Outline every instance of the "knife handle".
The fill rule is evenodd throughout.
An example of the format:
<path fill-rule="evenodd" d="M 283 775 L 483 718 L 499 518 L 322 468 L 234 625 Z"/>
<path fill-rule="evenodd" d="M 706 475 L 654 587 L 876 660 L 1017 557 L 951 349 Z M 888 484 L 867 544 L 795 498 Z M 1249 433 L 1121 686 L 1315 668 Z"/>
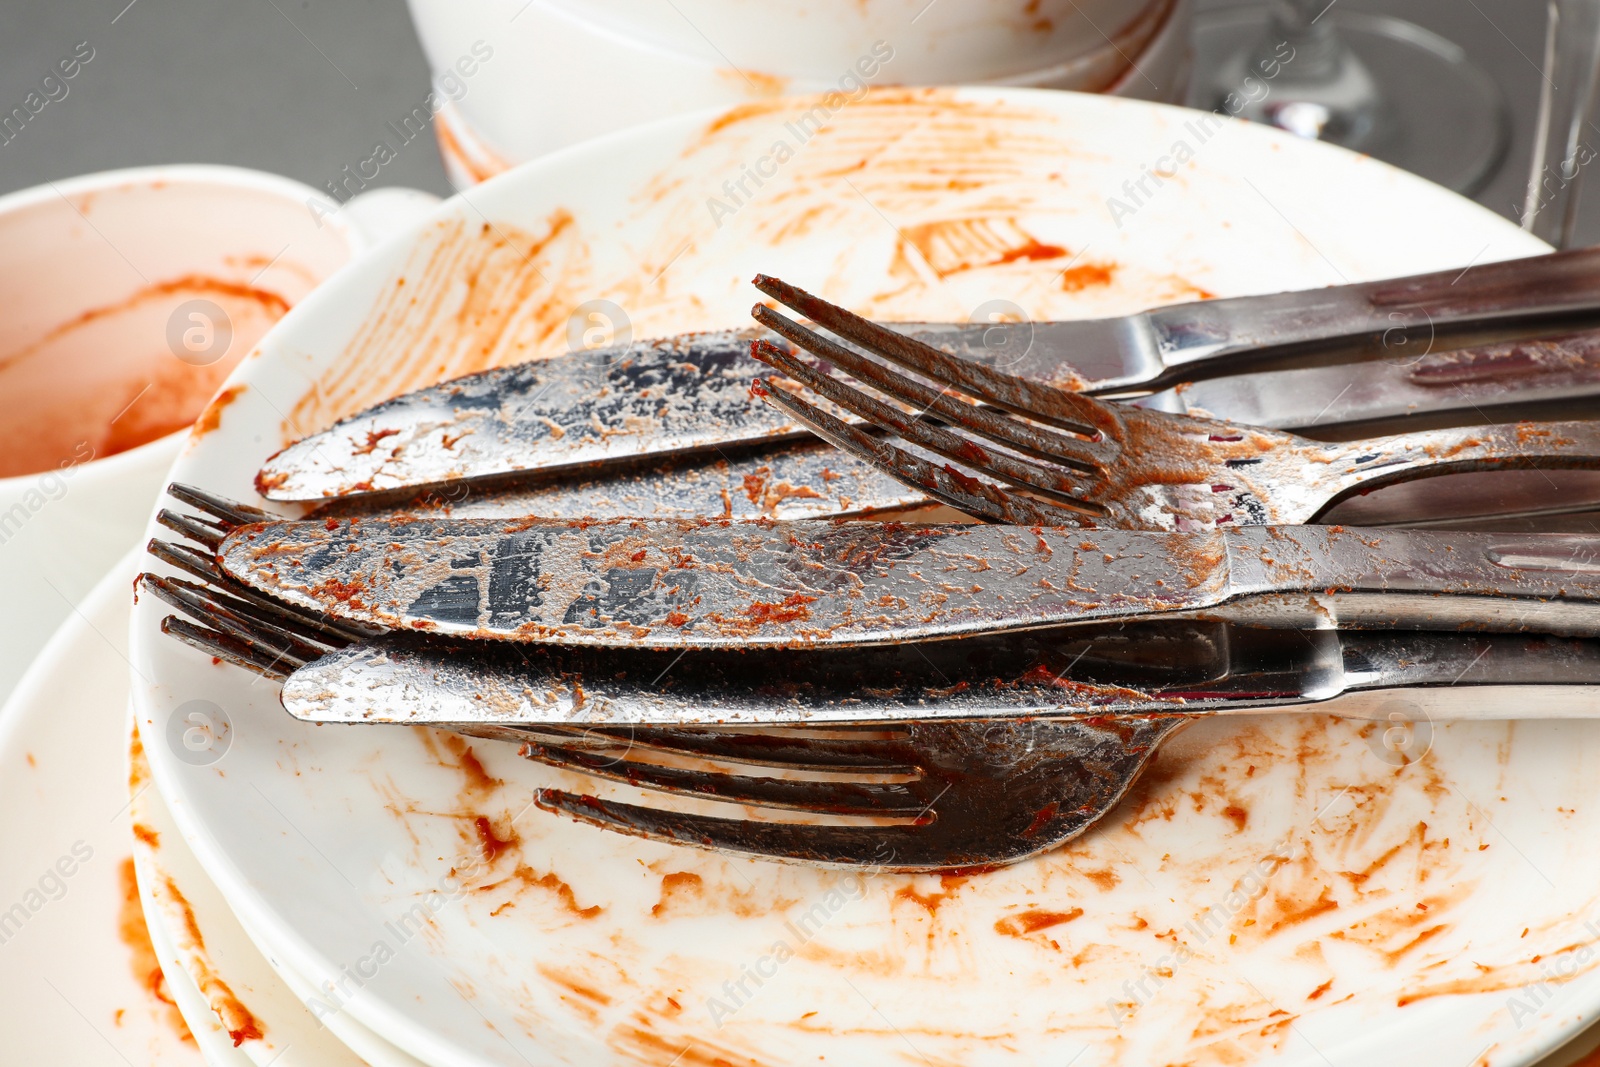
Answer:
<path fill-rule="evenodd" d="M 1349 528 L 1337 526 L 1247 527 L 1225 533 L 1229 589 L 1226 603 L 1215 617 L 1270 626 L 1294 625 L 1327 628 L 1336 624 L 1400 629 L 1467 630 L 1600 635 L 1600 537 L 1569 534 L 1472 534 Z"/>
<path fill-rule="evenodd" d="M 1286 349 L 1362 345 L 1379 351 L 1406 343 L 1412 352 L 1438 334 L 1544 318 L 1600 313 L 1600 249 L 1579 249 L 1420 275 L 1279 294 L 1211 300 L 1159 308 L 1145 313 L 1157 355 L 1168 372 L 1183 368 L 1189 377 L 1201 366 L 1220 374 L 1223 362 L 1260 348 Z"/>

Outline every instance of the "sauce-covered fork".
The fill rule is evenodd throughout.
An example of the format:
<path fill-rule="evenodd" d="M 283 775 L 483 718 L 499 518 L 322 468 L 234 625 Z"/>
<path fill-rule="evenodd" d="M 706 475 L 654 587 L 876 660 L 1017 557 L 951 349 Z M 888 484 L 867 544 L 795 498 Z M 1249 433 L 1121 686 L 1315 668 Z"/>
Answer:
<path fill-rule="evenodd" d="M 775 278 L 757 276 L 761 291 L 868 353 L 841 344 L 762 304 L 754 308 L 756 320 L 816 358 L 814 362 L 766 341 L 754 341 L 751 354 L 824 399 L 899 439 L 885 439 L 798 396 L 780 378 L 757 379 L 754 392 L 834 445 L 950 505 L 993 522 L 1133 529 L 1193 530 L 1310 522 L 1344 496 L 1385 485 L 1451 472 L 1540 468 L 1600 469 L 1600 422 L 1576 421 L 1445 428 L 1348 442 L 1320 442 L 1281 431 L 1103 401 L 952 356 L 913 337 L 869 321 Z"/>

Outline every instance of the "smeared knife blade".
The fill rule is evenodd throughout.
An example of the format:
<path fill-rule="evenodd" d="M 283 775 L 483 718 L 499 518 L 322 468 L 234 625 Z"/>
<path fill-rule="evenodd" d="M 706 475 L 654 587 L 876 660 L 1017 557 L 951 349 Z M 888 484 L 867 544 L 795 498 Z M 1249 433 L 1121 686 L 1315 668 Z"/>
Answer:
<path fill-rule="evenodd" d="M 849 646 L 1181 613 L 1308 628 L 1340 620 L 1372 626 L 1588 632 L 1600 622 L 1600 574 L 1592 539 L 1569 535 L 1440 534 L 1327 527 L 1261 527 L 1193 534 L 994 526 L 827 522 L 763 523 L 624 520 L 562 523 L 539 520 L 330 519 L 320 522 L 271 522 L 239 527 L 217 549 L 218 563 L 234 578 L 296 606 L 383 627 L 481 639 L 645 648 Z"/>
<path fill-rule="evenodd" d="M 823 518 L 927 506 L 927 498 L 893 478 L 821 441 L 798 441 L 760 450 L 746 449 L 671 457 L 651 463 L 607 467 L 601 472 L 561 472 L 537 477 L 455 482 L 413 494 L 365 494 L 328 501 L 313 512 L 315 518 L 378 515 L 402 511 L 445 518 L 516 518 L 531 516 L 554 519 L 665 518 L 794 519 Z"/>
<path fill-rule="evenodd" d="M 463 478 L 494 476 L 534 469 L 558 469 L 648 453 L 664 455 L 725 444 L 797 436 L 799 431 L 749 401 L 750 362 L 747 353 L 753 329 L 701 333 L 590 351 L 465 376 L 384 402 L 292 445 L 270 458 L 256 477 L 257 490 L 268 499 L 310 501 L 358 493 L 428 487 Z"/>

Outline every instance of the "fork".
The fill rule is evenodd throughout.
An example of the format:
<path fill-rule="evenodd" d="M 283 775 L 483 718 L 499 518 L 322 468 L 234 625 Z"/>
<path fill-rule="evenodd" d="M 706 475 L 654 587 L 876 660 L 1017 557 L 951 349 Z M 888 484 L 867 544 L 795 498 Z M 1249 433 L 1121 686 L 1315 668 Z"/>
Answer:
<path fill-rule="evenodd" d="M 804 728 L 516 725 L 492 722 L 432 724 L 465 735 L 520 743 L 521 756 L 551 766 L 687 798 L 756 806 L 769 816 L 733 818 L 607 800 L 554 788 L 537 790 L 537 806 L 597 826 L 654 840 L 737 854 L 837 866 L 911 872 L 970 870 L 1007 865 L 1076 838 L 1117 805 L 1164 740 L 1189 722 L 1191 715 L 1163 712 L 1050 719 L 1019 718 Z M 281 682 L 321 657 L 371 636 L 237 586 L 199 551 L 154 539 L 151 554 L 200 578 L 199 584 L 143 573 L 137 585 L 199 622 L 168 616 L 161 621 L 162 632 L 211 656 Z M 184 502 L 213 512 L 209 519 L 161 510 L 160 523 L 206 547 L 234 523 L 256 519 L 257 510 L 177 485 L 168 490 Z"/>
<path fill-rule="evenodd" d="M 847 423 L 798 396 L 790 383 L 771 377 L 756 379 L 752 392 L 846 452 L 960 510 L 997 523 L 1197 531 L 1232 525 L 1302 524 L 1356 491 L 1453 471 L 1549 467 L 1600 469 L 1600 424 L 1577 421 L 1441 429 L 1331 444 L 1279 431 L 1107 402 L 949 356 L 932 346 L 871 322 L 773 277 L 757 275 L 755 286 L 778 302 L 872 354 L 854 351 L 759 303 L 752 312 L 757 321 L 816 357 L 813 363 L 766 341 L 754 341 L 750 354 L 817 395 L 900 439 L 899 444 Z"/>

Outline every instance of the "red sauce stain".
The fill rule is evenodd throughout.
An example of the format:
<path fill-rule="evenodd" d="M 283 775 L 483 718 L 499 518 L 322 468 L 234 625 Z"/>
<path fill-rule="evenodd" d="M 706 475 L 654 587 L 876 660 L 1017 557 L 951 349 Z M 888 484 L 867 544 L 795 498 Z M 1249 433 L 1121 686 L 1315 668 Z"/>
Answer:
<path fill-rule="evenodd" d="M 390 428 L 376 431 L 368 431 L 366 435 L 366 442 L 361 446 L 352 450 L 354 454 L 371 454 L 385 438 L 399 434 L 399 429 Z"/>
<path fill-rule="evenodd" d="M 519 844 L 519 839 L 514 830 L 509 830 L 504 837 L 498 835 L 493 823 L 487 816 L 479 815 L 474 818 L 474 826 L 485 861 L 492 865 L 503 852 Z"/>
<path fill-rule="evenodd" d="M 247 1040 L 261 1040 L 265 1034 L 262 1024 L 237 997 L 229 985 L 216 974 L 205 957 L 204 941 L 191 905 L 170 877 L 163 877 L 162 891 L 180 911 L 190 949 L 195 955 L 191 956 L 191 978 L 232 1039 L 235 1048 Z"/>
<path fill-rule="evenodd" d="M 1246 827 L 1250 813 L 1241 806 L 1231 804 L 1223 808 L 1222 814 L 1234 824 L 1236 832 L 1242 832 Z"/>
<path fill-rule="evenodd" d="M 1318 916 L 1337 910 L 1340 905 L 1331 895 L 1331 887 L 1324 886 L 1316 898 L 1293 905 L 1280 904 L 1275 918 L 1268 924 L 1267 929 L 1269 933 L 1310 920 Z"/>
<path fill-rule="evenodd" d="M 1420 931 L 1413 937 L 1396 948 L 1384 953 L 1391 966 L 1397 964 L 1404 956 L 1449 928 L 1449 924 L 1439 924 Z M 1536 963 L 1539 957 L 1535 956 L 1532 961 Z"/>
<path fill-rule="evenodd" d="M 149 935 L 138 890 L 135 865 L 131 856 L 123 860 L 119 870 L 121 897 L 118 919 L 119 938 L 128 949 L 130 968 L 135 979 L 157 1005 L 161 1017 L 184 1042 L 194 1044 L 194 1039 L 166 986 L 166 981 Z"/>
<path fill-rule="evenodd" d="M 659 918 L 690 900 L 699 900 L 703 895 L 703 880 L 701 876 L 691 872 L 681 871 L 668 873 L 663 876 L 658 902 L 652 906 L 651 913 L 653 917 Z"/>
<path fill-rule="evenodd" d="M 692 1037 L 676 1030 L 669 1034 L 659 1032 L 649 1017 L 641 1013 L 612 1029 L 607 1042 L 630 1062 L 670 1065 L 674 1067 L 759 1067 L 768 1062 L 753 1055 L 712 1041 L 702 1032 L 692 1032 Z"/>
<path fill-rule="evenodd" d="M 551 967 L 540 965 L 537 969 L 541 975 L 579 997 L 602 1006 L 611 1004 L 614 1000 L 610 995 L 570 975 Z"/>
<path fill-rule="evenodd" d="M 1064 270 L 1060 276 L 1060 288 L 1067 292 L 1077 292 L 1093 287 L 1110 286 L 1117 266 L 1110 264 L 1084 264 Z"/>
<path fill-rule="evenodd" d="M 1031 933 L 1073 921 L 1084 914 L 1084 909 L 1076 907 L 1064 912 L 1036 909 L 1030 909 L 1007 916 L 996 921 L 994 925 L 995 930 L 1002 935 L 1019 938 Z"/>
<path fill-rule="evenodd" d="M 460 219 L 438 223 L 421 237 L 395 277 L 415 280 L 415 284 L 386 286 L 339 358 L 331 362 L 290 411 L 284 428 L 289 440 L 301 437 L 381 400 L 440 381 L 553 352 L 565 342 L 569 317 L 580 303 L 597 295 L 580 264 L 587 252 L 570 211 L 556 209 L 547 217 L 542 234 L 504 223 L 482 224 Z"/>
<path fill-rule="evenodd" d="M 246 391 L 247 387 L 241 383 L 224 389 L 201 413 L 194 423 L 192 436 L 196 438 L 202 437 L 219 428 L 223 412 Z"/>
<path fill-rule="evenodd" d="M 325 599 L 330 598 L 346 603 L 353 609 L 360 610 L 366 606 L 359 596 L 366 586 L 365 579 L 359 575 L 353 579 L 348 581 L 331 576 L 323 580 L 311 589 L 312 594 Z"/>
<path fill-rule="evenodd" d="M 1076 872 L 1083 878 L 1094 884 L 1103 891 L 1110 891 L 1120 884 L 1120 877 L 1115 870 L 1108 868 L 1098 870 L 1080 870 Z"/>
<path fill-rule="evenodd" d="M 788 596 L 781 603 L 754 602 L 745 610 L 745 614 L 756 624 L 778 623 L 807 620 L 810 616 L 809 608 L 805 606 L 818 598 L 796 593 Z"/>
<path fill-rule="evenodd" d="M 0 426 L 0 477 L 45 471 L 63 462 L 108 457 L 188 427 L 243 354 L 290 308 L 280 294 L 234 281 L 202 275 L 189 275 L 145 286 L 121 301 L 81 312 L 38 339 L 0 355 L 0 393 L 12 401 Z M 226 350 L 213 364 L 193 365 L 174 356 L 163 333 L 164 319 L 187 299 L 206 299 L 222 309 L 232 327 Z"/>
<path fill-rule="evenodd" d="M 500 779 L 489 775 L 470 747 L 464 743 L 460 743 L 459 755 L 459 766 L 467 781 L 468 789 L 483 791 L 490 791 L 502 784 Z"/>
<path fill-rule="evenodd" d="M 761 500 L 766 481 L 766 476 L 760 473 L 743 476 L 743 487 L 745 494 L 752 503 L 759 504 Z"/>
<path fill-rule="evenodd" d="M 586 908 L 579 906 L 571 886 L 553 872 L 538 876 L 530 867 L 520 866 L 514 874 L 527 887 L 541 889 L 553 894 L 567 911 L 579 918 L 592 919 L 601 914 L 604 909 L 599 905 L 593 905 Z"/>
<path fill-rule="evenodd" d="M 1002 264 L 1023 261 L 1039 261 L 1062 257 L 1068 254 L 1066 249 L 1058 245 L 1042 243 L 1030 237 L 1027 243 L 1007 250 L 996 262 Z"/>
<path fill-rule="evenodd" d="M 942 279 L 958 273 L 982 267 L 1002 266 L 1013 263 L 1043 261 L 1068 255 L 1067 250 L 1058 245 L 1041 242 L 1022 228 L 1014 217 L 998 216 L 940 220 L 902 228 L 898 260 L 905 264 L 913 257 L 923 263 Z"/>
<path fill-rule="evenodd" d="M 956 896 L 961 887 L 969 880 L 967 876 L 956 874 L 940 875 L 940 891 L 927 893 L 919 892 L 911 885 L 905 885 L 896 890 L 894 898 L 908 901 L 923 907 L 931 916 L 935 915 L 942 904 Z"/>
<path fill-rule="evenodd" d="M 1038 810 L 1030 824 L 1023 832 L 1023 836 L 1030 838 L 1035 836 L 1049 826 L 1057 817 L 1059 813 L 1059 805 L 1052 801 Z"/>
<path fill-rule="evenodd" d="M 441 155 L 467 176 L 471 183 L 478 184 L 510 169 L 510 163 L 475 140 L 470 150 L 453 129 L 453 122 L 440 115 L 434 123 L 434 132 L 439 145 Z"/>
<path fill-rule="evenodd" d="M 154 849 L 159 847 L 159 833 L 152 828 L 140 823 L 133 823 L 132 830 L 134 837 L 148 847 Z"/>

